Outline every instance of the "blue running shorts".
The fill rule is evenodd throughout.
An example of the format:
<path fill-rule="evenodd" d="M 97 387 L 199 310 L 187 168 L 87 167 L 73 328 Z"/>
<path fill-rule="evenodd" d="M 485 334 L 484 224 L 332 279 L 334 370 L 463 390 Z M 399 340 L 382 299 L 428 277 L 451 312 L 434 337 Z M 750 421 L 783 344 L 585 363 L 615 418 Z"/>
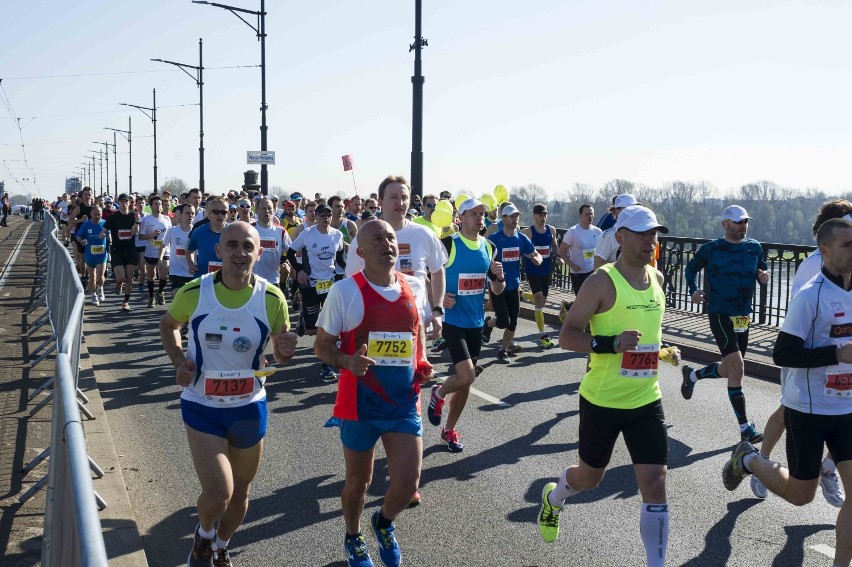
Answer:
<path fill-rule="evenodd" d="M 381 435 L 387 432 L 405 433 L 422 437 L 423 429 L 421 416 L 415 415 L 401 419 L 383 420 L 356 420 L 340 419 L 340 436 L 342 443 L 345 447 L 354 451 L 367 451 L 373 448 Z"/>
<path fill-rule="evenodd" d="M 267 404 L 265 398 L 250 404 L 234 407 L 210 407 L 194 402 L 181 399 L 181 409 L 183 420 L 188 427 L 200 432 L 224 438 L 235 448 L 244 449 L 255 446 L 265 435 L 267 427 Z"/>

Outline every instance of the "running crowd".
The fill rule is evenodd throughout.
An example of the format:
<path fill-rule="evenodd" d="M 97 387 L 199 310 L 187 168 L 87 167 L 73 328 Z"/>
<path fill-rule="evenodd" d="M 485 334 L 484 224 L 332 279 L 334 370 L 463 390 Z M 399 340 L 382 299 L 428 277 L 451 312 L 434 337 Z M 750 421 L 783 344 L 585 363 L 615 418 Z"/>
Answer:
<path fill-rule="evenodd" d="M 229 545 L 247 510 L 251 483 L 259 469 L 267 420 L 265 380 L 278 369 L 263 353 L 284 365 L 294 356 L 298 336 L 315 335 L 314 353 L 323 362 L 320 378 L 338 382 L 331 423 L 338 425 L 346 469 L 342 495 L 343 545 L 349 566 L 374 565 L 361 527 L 366 493 L 372 477 L 375 444 L 383 441 L 391 482 L 381 506 L 368 517 L 382 564 L 393 567 L 403 562 L 394 522 L 405 509 L 418 504 L 423 450 L 419 389 L 435 377 L 426 354 L 450 353 L 451 376 L 429 388 L 427 418 L 451 453 L 465 450 L 458 427 L 473 383 L 484 369 L 478 363 L 495 327 L 502 331 L 495 361 L 507 364 L 520 347 L 514 340 L 522 296 L 534 303 L 539 348 L 589 353 L 588 366 L 579 388 L 579 459 L 543 488 L 538 524 L 544 542 L 557 541 L 562 507 L 581 491 L 594 489 L 601 482 L 620 434 L 629 450 L 641 496 L 639 531 L 649 567 L 665 565 L 670 521 L 666 489 L 668 438 L 658 378 L 660 361 L 680 365 L 680 350 L 663 342 L 661 329 L 666 303 L 663 275 L 655 268 L 660 252 L 659 234 L 669 232 L 652 211 L 630 194 L 618 195 L 598 227 L 590 204 L 578 208 L 578 222 L 559 239 L 543 203 L 533 205 L 529 228 L 521 229 L 521 210 L 509 200 L 467 198 L 453 202 L 450 194 L 412 196 L 405 178 L 389 176 L 369 198 L 290 195 L 288 200 L 233 191 L 223 196 L 203 195 L 197 188 L 180 195 L 94 197 L 90 188 L 62 197 L 47 207 L 58 219 L 62 237 L 73 247 L 81 278 L 87 282 L 93 306 L 103 301 L 108 259 L 124 311 L 129 311 L 135 280 L 151 308 L 165 304 L 167 283 L 173 296 L 160 323 L 160 338 L 182 387 L 181 409 L 199 482 L 198 519 L 188 565 L 231 565 Z M 769 281 L 762 245 L 747 236 L 751 218 L 743 207 L 731 204 L 721 214 L 722 237 L 704 244 L 684 269 L 692 301 L 704 304 L 721 360 L 701 368 L 682 366 L 681 396 L 687 400 L 724 377 L 739 436 L 721 476 L 725 489 L 734 490 L 749 475 L 753 495 L 765 499 L 770 491 L 797 506 L 813 501 L 818 485 L 829 503 L 837 508 L 835 567 L 848 567 L 852 558 L 852 510 L 846 502 L 842 484 L 852 482 L 852 237 L 852 203 L 838 199 L 823 204 L 812 227 L 819 249 L 798 268 L 787 314 L 774 349 L 775 363 L 782 367 L 781 402 L 761 433 L 747 414 L 744 371 L 755 288 Z M 567 266 L 576 301 L 562 305 L 560 333 L 552 338 L 545 327 L 544 310 L 553 272 Z M 770 459 L 772 450 L 786 431 L 786 467 Z"/>

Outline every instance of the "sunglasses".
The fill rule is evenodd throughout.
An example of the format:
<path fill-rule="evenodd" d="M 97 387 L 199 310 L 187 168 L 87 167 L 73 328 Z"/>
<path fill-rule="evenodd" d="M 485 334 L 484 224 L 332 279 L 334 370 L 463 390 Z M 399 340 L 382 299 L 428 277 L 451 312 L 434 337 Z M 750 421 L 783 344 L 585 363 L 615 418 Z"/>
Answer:
<path fill-rule="evenodd" d="M 250 205 L 244 204 L 240 204 L 239 207 L 241 209 L 250 209 Z"/>
<path fill-rule="evenodd" d="M 733 222 L 735 224 L 739 225 L 748 224 L 749 220 L 750 219 L 744 219 L 740 221 L 730 221 Z"/>
<path fill-rule="evenodd" d="M 427 203 L 425 206 L 428 208 L 433 209 L 437 206 L 436 205 L 435 203 Z"/>
<path fill-rule="evenodd" d="M 370 210 L 377 210 L 377 206 L 373 206 L 371 207 L 366 207 Z"/>
<path fill-rule="evenodd" d="M 215 215 L 227 215 L 228 211 L 224 209 L 210 209 L 210 212 Z"/>

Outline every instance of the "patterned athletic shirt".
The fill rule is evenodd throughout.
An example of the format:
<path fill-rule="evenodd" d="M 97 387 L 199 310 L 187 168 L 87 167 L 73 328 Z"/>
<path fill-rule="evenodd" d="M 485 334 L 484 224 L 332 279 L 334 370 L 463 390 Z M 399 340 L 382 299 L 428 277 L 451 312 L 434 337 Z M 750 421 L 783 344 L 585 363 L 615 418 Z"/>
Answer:
<path fill-rule="evenodd" d="M 734 316 L 751 314 L 751 307 L 756 283 L 757 269 L 767 270 L 760 243 L 753 239 L 746 239 L 740 243 L 733 243 L 721 238 L 709 242 L 700 247 L 694 258 L 686 265 L 685 275 L 690 295 L 697 290 L 696 280 L 698 271 L 705 270 L 705 291 L 708 302 L 708 313 Z"/>

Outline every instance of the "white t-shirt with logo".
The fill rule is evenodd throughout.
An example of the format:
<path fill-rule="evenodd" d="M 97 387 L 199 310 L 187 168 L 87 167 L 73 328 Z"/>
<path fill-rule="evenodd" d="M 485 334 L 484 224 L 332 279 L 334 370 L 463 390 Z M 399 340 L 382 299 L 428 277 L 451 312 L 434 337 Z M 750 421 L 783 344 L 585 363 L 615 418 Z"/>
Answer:
<path fill-rule="evenodd" d="M 396 232 L 397 241 L 399 249 L 399 257 L 395 267 L 399 271 L 407 275 L 413 275 L 425 281 L 428 274 L 440 271 L 447 260 L 445 248 L 430 229 L 406 219 L 404 227 Z M 358 236 L 357 234 L 350 244 L 347 256 L 346 275 L 350 276 L 364 268 L 364 261 L 357 253 L 357 242 Z"/>
<path fill-rule="evenodd" d="M 581 270 L 576 273 L 588 273 L 594 270 L 594 260 L 595 252 L 599 239 L 604 231 L 592 224 L 588 229 L 583 228 L 579 223 L 566 230 L 562 241 L 569 246 L 569 255 L 572 262 L 581 266 Z"/>
<path fill-rule="evenodd" d="M 292 243 L 288 234 L 279 226 L 263 227 L 259 225 L 254 225 L 259 234 L 261 250 L 260 256 L 253 269 L 254 273 L 262 277 L 271 283 L 278 284 L 280 280 L 280 275 L 281 255 L 289 249 Z"/>
<path fill-rule="evenodd" d="M 183 231 L 178 224 L 168 228 L 165 234 L 161 235 L 164 245 L 168 247 L 170 256 L 169 267 L 169 274 L 174 276 L 185 277 L 192 277 L 195 275 L 190 272 L 187 262 L 187 252 L 186 248 L 189 241 L 189 230 Z"/>
<path fill-rule="evenodd" d="M 154 234 L 157 230 L 161 230 L 160 235 L 148 240 L 141 240 L 145 247 L 144 254 L 146 258 L 158 258 L 160 253 L 160 249 L 164 247 L 163 235 L 171 226 L 171 219 L 166 215 L 162 214 L 156 217 L 152 214 L 147 214 L 141 220 L 139 230 L 139 234 Z M 167 248 L 165 256 L 169 256 L 169 251 Z"/>
<path fill-rule="evenodd" d="M 337 252 L 343 250 L 343 236 L 341 232 L 330 226 L 326 234 L 319 232 L 318 227 L 314 225 L 300 232 L 293 242 L 291 248 L 306 253 L 311 272 L 309 278 L 312 283 L 330 281 L 335 277 L 335 260 Z"/>

